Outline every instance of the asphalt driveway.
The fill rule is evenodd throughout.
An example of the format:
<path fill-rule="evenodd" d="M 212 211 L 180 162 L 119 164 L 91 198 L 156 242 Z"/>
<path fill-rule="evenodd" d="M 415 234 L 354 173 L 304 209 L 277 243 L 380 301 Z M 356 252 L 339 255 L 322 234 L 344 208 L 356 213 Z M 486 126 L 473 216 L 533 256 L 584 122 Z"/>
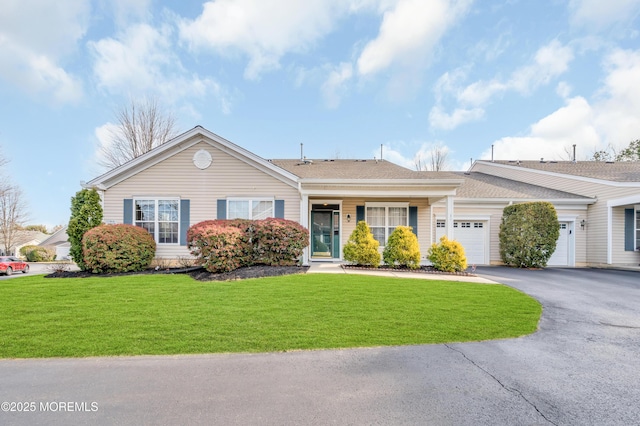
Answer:
<path fill-rule="evenodd" d="M 549 269 L 541 271 L 525 271 L 502 268 L 478 268 L 481 276 L 505 283 L 532 295 L 545 306 L 538 333 L 517 339 L 458 344 L 258 354 L 232 354 L 195 356 L 25 360 L 0 360 L 0 424 L 319 424 L 543 425 L 625 425 L 640 423 L 640 273 L 606 270 Z"/>

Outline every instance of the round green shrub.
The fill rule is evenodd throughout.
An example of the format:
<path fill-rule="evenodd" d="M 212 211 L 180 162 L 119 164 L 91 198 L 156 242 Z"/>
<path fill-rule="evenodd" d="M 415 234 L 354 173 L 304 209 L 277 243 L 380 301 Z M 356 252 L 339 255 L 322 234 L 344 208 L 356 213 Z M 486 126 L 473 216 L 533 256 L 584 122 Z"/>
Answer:
<path fill-rule="evenodd" d="M 24 258 L 27 258 L 29 252 L 39 247 L 40 246 L 34 245 L 25 245 L 19 249 L 20 256 Z"/>
<path fill-rule="evenodd" d="M 405 226 L 397 226 L 388 238 L 383 254 L 383 259 L 385 264 L 392 267 L 397 266 L 406 267 L 410 269 L 416 269 L 420 267 L 420 260 L 421 256 L 417 237 L 413 232 L 411 227 Z"/>
<path fill-rule="evenodd" d="M 349 238 L 343 249 L 343 254 L 345 261 L 357 265 L 378 267 L 380 263 L 379 242 L 373 236 L 368 225 L 365 221 L 359 221 Z"/>
<path fill-rule="evenodd" d="M 48 262 L 54 260 L 56 254 L 54 249 L 48 247 L 38 246 L 33 246 L 34 248 L 26 252 L 26 258 L 28 262 Z"/>
<path fill-rule="evenodd" d="M 436 270 L 447 272 L 459 272 L 467 269 L 467 260 L 463 246 L 458 242 L 454 240 L 449 240 L 446 235 L 440 238 L 440 242 L 432 244 L 428 251 L 428 259 Z"/>
<path fill-rule="evenodd" d="M 101 225 L 86 231 L 82 239 L 83 249 L 83 258 L 88 271 L 95 273 L 127 272 L 136 271 L 141 271 L 149 267 L 155 255 L 156 244 L 152 236 L 145 229 L 131 225 L 122 224 L 114 225 Z"/>
<path fill-rule="evenodd" d="M 524 268 L 536 268 L 545 267 L 556 248 L 556 244 L 559 237 L 559 224 L 556 211 L 553 205 L 548 202 L 532 202 L 528 203 L 514 204 L 504 208 L 499 234 L 500 248 L 500 253 L 502 260 L 506 265 Z"/>

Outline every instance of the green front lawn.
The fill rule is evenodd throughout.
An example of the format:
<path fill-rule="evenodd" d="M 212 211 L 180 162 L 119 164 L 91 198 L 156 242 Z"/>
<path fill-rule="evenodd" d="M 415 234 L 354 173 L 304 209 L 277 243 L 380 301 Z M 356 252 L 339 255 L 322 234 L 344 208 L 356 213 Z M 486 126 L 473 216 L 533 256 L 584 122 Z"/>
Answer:
<path fill-rule="evenodd" d="M 505 286 L 430 280 L 389 278 L 353 275 L 307 274 L 229 282 L 200 282 L 183 275 L 147 275 L 74 279 L 47 279 L 41 276 L 22 277 L 0 282 L 0 358 L 47 357 L 76 357 L 110 355 L 173 354 L 283 351 L 301 349 L 337 348 L 471 341 L 521 336 L 535 331 L 541 312 L 541 304 L 524 294 Z"/>

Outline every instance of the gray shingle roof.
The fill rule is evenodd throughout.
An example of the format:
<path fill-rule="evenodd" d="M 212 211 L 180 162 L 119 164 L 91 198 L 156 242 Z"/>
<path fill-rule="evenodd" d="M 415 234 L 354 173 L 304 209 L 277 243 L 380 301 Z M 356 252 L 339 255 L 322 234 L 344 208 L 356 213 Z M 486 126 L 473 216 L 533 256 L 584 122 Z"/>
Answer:
<path fill-rule="evenodd" d="M 423 172 L 419 172 L 411 170 L 388 161 L 380 160 L 348 160 L 344 159 L 326 160 L 306 160 L 306 162 L 296 159 L 275 159 L 270 161 L 275 165 L 301 178 L 330 179 L 439 179 L 454 178 L 450 173 L 433 175 Z"/>
<path fill-rule="evenodd" d="M 477 172 L 466 173 L 464 172 L 456 172 L 455 175 L 464 178 L 464 182 L 458 189 L 456 193 L 456 198 L 503 198 L 547 200 L 562 199 L 589 200 L 589 198 L 567 192 L 552 189 L 499 177 Z"/>
<path fill-rule="evenodd" d="M 640 182 L 640 162 L 614 162 L 592 161 L 580 161 L 576 162 L 566 161 L 495 161 L 495 163 L 532 169 L 548 172 L 552 172 L 616 182 Z"/>

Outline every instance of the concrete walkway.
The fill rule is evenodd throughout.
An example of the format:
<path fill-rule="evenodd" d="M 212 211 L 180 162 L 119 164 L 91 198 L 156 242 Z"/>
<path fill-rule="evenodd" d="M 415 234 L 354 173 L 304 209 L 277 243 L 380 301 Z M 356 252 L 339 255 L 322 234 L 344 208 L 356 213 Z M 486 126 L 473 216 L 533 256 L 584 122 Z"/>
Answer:
<path fill-rule="evenodd" d="M 418 272 L 402 272 L 386 270 L 368 270 L 343 268 L 341 262 L 310 262 L 310 266 L 308 273 L 346 274 L 354 274 L 403 278 L 426 279 L 432 279 L 452 281 L 471 282 L 486 284 L 496 284 L 496 282 L 488 279 L 477 276 L 471 276 L 447 274 L 434 274 Z"/>

